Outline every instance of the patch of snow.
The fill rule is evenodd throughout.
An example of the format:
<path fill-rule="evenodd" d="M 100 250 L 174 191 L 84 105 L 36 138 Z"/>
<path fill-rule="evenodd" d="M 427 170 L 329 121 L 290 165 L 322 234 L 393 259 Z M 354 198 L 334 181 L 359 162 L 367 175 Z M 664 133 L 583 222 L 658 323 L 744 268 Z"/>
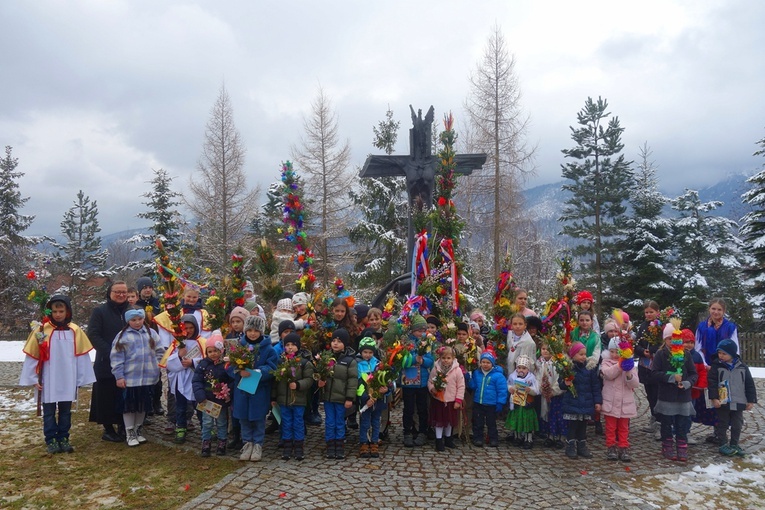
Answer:
<path fill-rule="evenodd" d="M 36 411 L 37 406 L 35 398 L 33 396 L 26 399 L 17 399 L 9 396 L 10 391 L 5 389 L 0 391 L 0 411 L 5 412 L 9 411 L 16 412 L 23 412 Z"/>

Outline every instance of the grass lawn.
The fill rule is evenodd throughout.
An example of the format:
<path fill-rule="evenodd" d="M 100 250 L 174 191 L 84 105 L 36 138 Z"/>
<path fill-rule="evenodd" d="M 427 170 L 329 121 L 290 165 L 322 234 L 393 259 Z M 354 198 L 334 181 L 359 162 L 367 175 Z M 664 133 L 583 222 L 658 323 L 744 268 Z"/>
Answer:
<path fill-rule="evenodd" d="M 200 494 L 240 466 L 230 457 L 203 459 L 194 451 L 164 446 L 151 441 L 136 448 L 130 448 L 124 443 L 110 443 L 101 440 L 102 428 L 96 424 L 87 422 L 90 389 L 80 389 L 80 409 L 73 412 L 70 441 L 76 450 L 73 454 L 47 455 L 42 432 L 42 418 L 35 417 L 35 411 L 9 410 L 8 402 L 18 401 L 20 407 L 28 407 L 33 390 L 26 388 L 2 388 L 5 405 L 0 410 L 0 474 L 0 507 L 13 509 L 46 508 L 66 509 L 73 508 L 138 508 L 169 509 L 176 508 Z"/>

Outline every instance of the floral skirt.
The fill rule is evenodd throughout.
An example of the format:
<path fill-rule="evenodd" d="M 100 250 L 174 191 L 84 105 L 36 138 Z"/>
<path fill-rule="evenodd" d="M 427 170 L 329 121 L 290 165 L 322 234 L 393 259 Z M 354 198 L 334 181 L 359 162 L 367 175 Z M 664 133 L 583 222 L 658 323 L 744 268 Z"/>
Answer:
<path fill-rule="evenodd" d="M 505 425 L 509 429 L 515 432 L 526 433 L 534 432 L 539 430 L 539 425 L 536 412 L 533 407 L 515 407 L 508 415 Z"/>
<path fill-rule="evenodd" d="M 129 387 L 121 390 L 121 399 L 120 412 L 123 413 L 145 412 L 152 409 L 153 384 L 148 386 Z"/>
<path fill-rule="evenodd" d="M 455 402 L 443 402 L 434 398 L 431 395 L 430 400 L 429 425 L 435 427 L 445 427 L 450 425 L 455 428 L 457 427 L 459 423 L 460 413 L 458 409 L 455 409 Z"/>
<path fill-rule="evenodd" d="M 555 396 L 550 401 L 547 421 L 540 421 L 540 427 L 542 431 L 552 436 L 566 436 L 568 428 L 567 421 L 563 419 L 562 404 L 562 396 Z"/>

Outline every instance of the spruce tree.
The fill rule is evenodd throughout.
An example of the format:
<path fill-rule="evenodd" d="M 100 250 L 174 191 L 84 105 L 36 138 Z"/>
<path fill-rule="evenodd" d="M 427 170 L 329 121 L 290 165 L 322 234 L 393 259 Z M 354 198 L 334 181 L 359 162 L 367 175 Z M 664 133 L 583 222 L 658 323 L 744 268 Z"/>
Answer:
<path fill-rule="evenodd" d="M 5 158 L 0 159 L 0 238 L 4 243 L 9 243 L 13 245 L 28 244 L 28 240 L 21 234 L 31 225 L 35 217 L 20 214 L 20 210 L 29 199 L 29 197 L 21 197 L 17 180 L 23 176 L 22 172 L 15 171 L 18 164 L 18 159 L 12 157 L 12 146 L 5 146 Z"/>
<path fill-rule="evenodd" d="M 351 190 L 349 194 L 352 201 L 361 214 L 362 220 L 348 230 L 349 238 L 356 246 L 354 271 L 350 275 L 350 281 L 360 287 L 372 287 L 368 293 L 361 291 L 361 297 L 366 294 L 370 296 L 394 277 L 404 272 L 406 268 L 407 208 L 406 183 L 403 177 L 362 178 L 358 190 Z M 374 136 L 373 145 L 388 155 L 393 154 L 400 122 L 393 120 L 393 112 L 389 108 L 386 112 L 386 119 L 373 128 Z"/>
<path fill-rule="evenodd" d="M 672 224 L 669 219 L 662 217 L 662 210 L 668 199 L 659 192 L 654 163 L 650 159 L 651 151 L 645 143 L 639 150 L 639 160 L 636 178 L 636 185 L 629 201 L 633 212 L 625 222 L 626 234 L 619 250 L 619 257 L 623 271 L 616 280 L 613 299 L 642 311 L 642 302 L 647 299 L 652 299 L 664 306 L 671 305 L 674 291 L 668 265 L 671 255 L 671 232 Z"/>
<path fill-rule="evenodd" d="M 171 186 L 173 178 L 169 176 L 165 169 L 154 170 L 154 177 L 150 182 L 151 190 L 141 195 L 147 199 L 143 204 L 147 206 L 148 210 L 137 214 L 139 218 L 150 220 L 152 224 L 149 228 L 152 233 L 146 247 L 154 253 L 154 258 L 159 257 L 158 249 L 154 243 L 154 239 L 161 238 L 164 248 L 171 252 L 176 250 L 179 246 L 181 238 L 181 227 L 183 223 L 181 216 L 176 208 L 181 202 L 182 194 L 172 190 Z"/>
<path fill-rule="evenodd" d="M 61 271 L 67 277 L 67 283 L 60 290 L 69 295 L 72 302 L 73 312 L 77 321 L 85 320 L 94 304 L 102 300 L 102 296 L 94 291 L 99 287 L 92 278 L 104 275 L 103 270 L 108 253 L 102 249 L 98 216 L 97 202 L 93 201 L 80 190 L 73 206 L 68 209 L 60 225 L 65 243 L 52 242 L 57 251 L 55 258 Z"/>
<path fill-rule="evenodd" d="M 633 176 L 630 167 L 631 162 L 625 161 L 621 136 L 624 130 L 620 125 L 618 117 L 610 117 L 607 101 L 600 98 L 595 102 L 589 96 L 583 109 L 577 114 L 578 128 L 571 127 L 575 148 L 561 150 L 566 157 L 576 161 L 562 165 L 562 176 L 572 182 L 563 185 L 563 189 L 571 191 L 571 197 L 566 201 L 560 221 L 565 222 L 561 233 L 582 241 L 573 249 L 573 254 L 580 257 L 592 257 L 585 266 L 585 273 L 582 284 L 592 283 L 595 287 L 597 304 L 602 307 L 613 303 L 604 303 L 603 297 L 608 286 L 619 273 L 616 250 L 625 219 L 625 203 L 629 196 Z"/>
<path fill-rule="evenodd" d="M 759 315 L 763 316 L 765 304 L 765 163 L 763 169 L 746 180 L 752 188 L 742 195 L 742 201 L 755 209 L 743 217 L 740 231 L 740 235 L 745 243 L 747 253 L 752 259 L 751 263 L 746 265 L 745 274 L 751 279 L 753 286 L 751 292 L 754 306 L 758 309 Z M 765 137 L 757 142 L 760 148 L 753 156 L 765 156 Z"/>
<path fill-rule="evenodd" d="M 728 311 L 739 326 L 751 324 L 751 307 L 747 300 L 746 289 L 742 282 L 742 241 L 734 234 L 738 231 L 736 222 L 721 216 L 717 216 L 711 213 L 723 205 L 721 201 L 701 202 L 697 190 L 687 190 L 684 194 L 672 200 L 672 208 L 679 212 L 679 217 L 674 221 L 672 245 L 673 249 L 675 286 L 679 294 L 678 306 L 687 325 L 695 327 L 699 317 L 705 314 L 709 300 L 713 297 L 724 297 L 728 302 Z"/>

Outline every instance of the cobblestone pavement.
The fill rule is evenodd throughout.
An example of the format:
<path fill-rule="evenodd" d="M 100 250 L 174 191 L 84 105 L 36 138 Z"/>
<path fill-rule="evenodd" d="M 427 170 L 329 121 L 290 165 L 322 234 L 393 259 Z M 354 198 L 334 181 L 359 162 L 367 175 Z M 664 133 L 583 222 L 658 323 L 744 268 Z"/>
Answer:
<path fill-rule="evenodd" d="M 689 471 L 695 466 L 722 462 L 723 458 L 704 439 L 711 429 L 694 425 L 691 435 L 700 443 L 689 447 L 690 461 L 685 465 L 660 458 L 660 443 L 644 430 L 648 423 L 648 406 L 641 388 L 637 393 L 639 415 L 631 423 L 632 463 L 606 461 L 603 436 L 595 436 L 592 427 L 588 431 L 588 443 L 594 455 L 593 459 L 572 461 L 565 457 L 563 451 L 544 448 L 538 440 L 531 451 L 521 450 L 502 442 L 499 448 L 477 448 L 466 443 L 452 451 L 437 454 L 431 440 L 424 448 L 403 448 L 400 406 L 393 411 L 390 437 L 383 445 L 380 459 L 361 459 L 357 457 L 358 431 L 349 431 L 346 448 L 347 458 L 341 461 L 324 459 L 323 427 L 309 427 L 305 461 L 282 461 L 276 447 L 277 434 L 266 436 L 263 461 L 256 463 L 247 462 L 181 508 L 188 509 L 228 509 L 285 507 L 355 509 L 365 505 L 380 508 L 504 508 L 514 504 L 532 505 L 537 508 L 612 508 L 629 506 L 640 509 L 657 508 L 640 497 L 634 486 L 636 476 L 671 474 Z M 761 404 L 748 414 L 741 441 L 748 452 L 765 451 L 765 406 Z M 155 417 L 147 435 L 150 441 L 172 445 L 172 434 L 164 430 L 167 423 L 165 417 Z M 0 363 L 0 386 L 16 385 L 21 363 Z M 189 434 L 187 443 L 181 447 L 198 451 L 200 444 L 198 423 Z M 760 402 L 765 402 L 765 379 L 756 381 Z"/>

